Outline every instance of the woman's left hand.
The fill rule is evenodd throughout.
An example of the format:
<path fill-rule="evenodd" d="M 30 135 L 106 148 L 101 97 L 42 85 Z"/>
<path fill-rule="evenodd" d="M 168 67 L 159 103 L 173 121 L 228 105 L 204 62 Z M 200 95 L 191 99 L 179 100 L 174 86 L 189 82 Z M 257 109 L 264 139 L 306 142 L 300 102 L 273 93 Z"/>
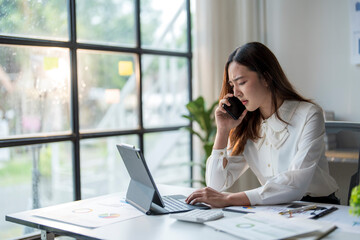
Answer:
<path fill-rule="evenodd" d="M 200 202 L 205 203 L 209 205 L 213 208 L 220 208 L 224 207 L 229 206 L 228 201 L 228 196 L 229 194 L 222 193 L 215 190 L 210 187 L 206 187 L 195 191 L 195 192 L 189 195 L 185 201 L 189 204 L 193 204 L 200 203 Z"/>

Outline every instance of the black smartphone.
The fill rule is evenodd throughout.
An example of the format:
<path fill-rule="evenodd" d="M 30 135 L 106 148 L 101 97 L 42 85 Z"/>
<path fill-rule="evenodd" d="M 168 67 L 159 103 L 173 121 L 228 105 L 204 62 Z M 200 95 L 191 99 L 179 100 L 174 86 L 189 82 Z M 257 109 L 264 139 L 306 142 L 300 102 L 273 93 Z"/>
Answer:
<path fill-rule="evenodd" d="M 245 107 L 237 97 L 232 97 L 228 98 L 229 103 L 232 105 L 228 106 L 225 104 L 223 104 L 223 107 L 233 119 L 237 120 L 241 115 L 246 108 Z"/>

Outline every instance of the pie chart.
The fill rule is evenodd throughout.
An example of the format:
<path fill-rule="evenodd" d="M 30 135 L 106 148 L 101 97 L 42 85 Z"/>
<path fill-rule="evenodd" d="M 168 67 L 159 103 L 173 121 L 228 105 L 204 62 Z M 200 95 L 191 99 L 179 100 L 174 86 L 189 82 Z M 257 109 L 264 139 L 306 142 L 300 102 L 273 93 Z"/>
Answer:
<path fill-rule="evenodd" d="M 114 213 L 102 213 L 104 214 L 99 214 L 99 217 L 102 218 L 108 219 L 111 218 L 116 218 L 120 216 L 120 214 Z"/>

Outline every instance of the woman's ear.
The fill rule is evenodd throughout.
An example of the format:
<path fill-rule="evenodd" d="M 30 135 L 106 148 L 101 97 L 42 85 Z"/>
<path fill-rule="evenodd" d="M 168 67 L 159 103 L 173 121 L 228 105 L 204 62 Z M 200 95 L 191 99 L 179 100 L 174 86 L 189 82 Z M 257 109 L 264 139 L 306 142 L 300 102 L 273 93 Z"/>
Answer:
<path fill-rule="evenodd" d="M 265 87 L 269 87 L 269 86 L 268 82 L 266 78 L 262 77 L 261 82 L 262 80 L 262 82 Z"/>
<path fill-rule="evenodd" d="M 272 79 L 271 75 L 267 72 L 264 72 L 262 75 L 262 79 L 264 82 L 264 84 L 267 88 L 269 85 L 269 83 Z"/>

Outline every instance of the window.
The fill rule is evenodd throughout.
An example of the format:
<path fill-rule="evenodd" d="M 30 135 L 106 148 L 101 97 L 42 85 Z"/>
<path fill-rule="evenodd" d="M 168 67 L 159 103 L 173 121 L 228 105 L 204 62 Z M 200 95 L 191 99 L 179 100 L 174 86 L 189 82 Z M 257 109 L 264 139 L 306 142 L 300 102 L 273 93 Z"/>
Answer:
<path fill-rule="evenodd" d="M 91 0 L 10 0 L 0 0 L 0 194 L 1 198 L 0 211 L 2 215 L 120 191 L 126 191 L 129 177 L 115 145 L 119 143 L 133 144 L 142 149 L 155 179 L 159 183 L 188 185 L 191 178 L 190 164 L 192 151 L 190 134 L 182 128 L 191 124 L 181 115 L 186 114 L 185 104 L 191 99 L 191 77 L 190 0 Z M 34 229 L 7 222 L 3 218 L 0 222 L 0 239 L 14 238 L 34 231 Z"/>

